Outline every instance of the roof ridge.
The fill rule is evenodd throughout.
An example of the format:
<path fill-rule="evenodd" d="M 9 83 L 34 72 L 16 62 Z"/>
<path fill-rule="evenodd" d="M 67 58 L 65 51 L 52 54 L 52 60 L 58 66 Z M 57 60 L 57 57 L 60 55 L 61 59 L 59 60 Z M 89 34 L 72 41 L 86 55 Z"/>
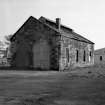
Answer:
<path fill-rule="evenodd" d="M 71 32 L 70 28 L 66 27 L 65 26 L 61 24 L 61 30 L 60 31 L 55 27 L 52 25 L 46 23 L 48 22 L 41 21 L 41 17 L 43 20 L 47 20 L 54 23 L 55 24 L 57 23 L 52 20 L 46 18 L 42 16 L 38 19 L 33 16 L 30 16 L 24 23 L 14 34 L 11 38 L 11 42 L 14 37 L 15 37 L 16 33 L 18 33 L 24 26 L 24 25 L 28 24 L 26 23 L 30 21 L 30 20 L 33 21 L 34 21 L 34 19 L 38 21 L 42 24 L 45 25 L 58 33 L 62 34 L 60 35 L 65 35 L 63 34 L 68 35 L 66 36 L 72 38 L 72 37 L 77 40 L 84 41 L 85 42 L 94 44 L 94 43 L 82 36 L 73 31 L 73 29 Z M 71 33 L 72 35 L 73 36 L 70 35 Z M 32 19 L 33 20 L 31 20 L 31 19 Z"/>
<path fill-rule="evenodd" d="M 39 19 L 44 18 L 46 20 L 56 24 L 56 21 L 50 19 L 43 16 L 42 16 L 38 19 L 41 20 Z M 62 27 L 66 28 L 72 31 L 74 30 L 65 25 L 61 24 L 61 28 Z"/>
<path fill-rule="evenodd" d="M 61 29 L 62 31 L 61 31 L 61 35 L 64 30 L 63 36 L 65 32 L 66 34 L 70 34 L 70 32 L 73 34 L 74 39 L 80 40 L 83 41 L 94 44 L 92 41 L 89 40 L 81 35 L 76 33 L 76 32 L 74 32 L 75 31 L 66 26 L 61 24 Z M 39 20 L 43 19 L 43 21 L 45 21 L 45 24 L 47 24 L 49 26 L 53 27 L 52 25 L 49 25 L 49 23 L 47 24 L 46 20 L 53 23 L 56 24 L 56 22 L 52 20 L 51 20 L 43 16 L 40 17 Z M 65 30 L 63 29 L 62 28 L 65 28 L 68 29 L 68 31 Z M 54 29 L 57 29 L 54 27 Z M 71 30 L 71 31 L 70 30 Z M 60 31 L 59 31 L 60 32 Z M 70 32 L 69 31 L 70 31 Z"/>

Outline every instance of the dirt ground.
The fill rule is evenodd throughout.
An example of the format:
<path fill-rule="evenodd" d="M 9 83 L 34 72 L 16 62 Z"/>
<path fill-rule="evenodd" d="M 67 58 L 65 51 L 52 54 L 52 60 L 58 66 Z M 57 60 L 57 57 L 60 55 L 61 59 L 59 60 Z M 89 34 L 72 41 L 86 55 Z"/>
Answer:
<path fill-rule="evenodd" d="M 95 67 L 83 68 L 78 68 L 74 70 L 68 72 L 68 71 L 61 72 L 51 71 L 45 71 L 41 72 L 37 71 L 16 71 L 12 70 L 10 71 L 6 70 L 0 71 L 0 105 L 105 105 L 105 67 L 101 66 L 93 66 Z"/>

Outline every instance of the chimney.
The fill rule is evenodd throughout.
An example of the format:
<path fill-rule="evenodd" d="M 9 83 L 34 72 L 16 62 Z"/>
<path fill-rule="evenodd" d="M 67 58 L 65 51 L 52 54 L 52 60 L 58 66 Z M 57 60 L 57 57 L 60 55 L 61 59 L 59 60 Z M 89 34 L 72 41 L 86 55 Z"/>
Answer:
<path fill-rule="evenodd" d="M 56 22 L 57 28 L 60 32 L 61 23 L 61 19 L 60 18 L 56 18 Z"/>

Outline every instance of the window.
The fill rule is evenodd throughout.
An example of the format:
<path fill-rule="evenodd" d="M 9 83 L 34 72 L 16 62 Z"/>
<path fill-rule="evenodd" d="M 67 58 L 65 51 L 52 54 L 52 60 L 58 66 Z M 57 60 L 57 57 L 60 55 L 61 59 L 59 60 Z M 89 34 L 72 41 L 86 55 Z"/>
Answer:
<path fill-rule="evenodd" d="M 92 56 L 92 52 L 90 50 L 90 58 Z"/>
<path fill-rule="evenodd" d="M 66 48 L 66 54 L 67 62 L 69 62 L 69 48 Z"/>
<path fill-rule="evenodd" d="M 102 56 L 100 56 L 100 61 L 102 61 Z"/>
<path fill-rule="evenodd" d="M 78 50 L 76 50 L 76 62 L 78 62 Z"/>
<path fill-rule="evenodd" d="M 83 59 L 84 63 L 86 60 L 86 52 L 84 50 Z"/>
<path fill-rule="evenodd" d="M 89 57 L 89 63 L 91 60 L 92 52 L 90 50 Z"/>

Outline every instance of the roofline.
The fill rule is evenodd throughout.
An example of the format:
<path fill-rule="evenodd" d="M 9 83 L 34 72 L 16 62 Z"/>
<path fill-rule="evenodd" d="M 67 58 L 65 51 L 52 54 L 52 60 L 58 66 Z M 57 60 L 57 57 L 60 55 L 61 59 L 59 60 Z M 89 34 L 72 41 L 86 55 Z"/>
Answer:
<path fill-rule="evenodd" d="M 87 39 L 87 42 L 85 41 L 73 38 L 71 38 L 77 40 L 82 41 L 87 43 L 96 44 L 86 38 L 82 36 L 79 34 L 77 35 L 85 39 L 86 41 Z M 66 26 L 61 24 L 61 27 L 67 28 L 67 29 L 71 30 L 71 32 L 76 34 L 78 33 L 74 32 L 74 30 Z M 38 19 L 43 18 L 46 20 L 56 24 L 56 22 L 45 17 L 42 16 Z M 49 24 L 48 26 L 50 26 Z"/>
<path fill-rule="evenodd" d="M 95 44 L 93 43 L 87 42 L 83 40 L 81 40 L 74 38 L 69 37 L 65 35 L 61 34 L 61 36 L 67 37 L 67 38 L 75 40 L 82 42 L 88 43 L 91 44 Z"/>
<path fill-rule="evenodd" d="M 52 28 L 51 26 L 44 23 L 32 16 L 31 16 L 23 23 L 22 27 L 21 25 L 20 27 L 14 34 L 10 39 L 11 42 L 15 36 L 22 28 L 23 26 L 24 28 L 25 23 L 26 25 L 30 18 L 31 19 L 32 18 L 37 20 L 38 21 L 42 24 L 48 27 L 54 31 L 58 33 L 60 32 L 58 31 L 57 30 Z"/>
<path fill-rule="evenodd" d="M 86 38 L 82 36 L 79 34 L 77 35 L 79 36 L 86 40 L 90 43 L 94 44 L 96 44 Z M 77 33 L 73 31 L 72 33 L 77 34 Z"/>
<path fill-rule="evenodd" d="M 43 16 L 42 16 L 38 19 L 42 18 L 46 19 L 46 20 L 56 24 L 56 22 L 47 18 Z M 66 28 L 72 31 L 74 30 L 70 28 L 65 25 L 61 24 L 61 28 L 62 27 Z"/>
<path fill-rule="evenodd" d="M 25 24 L 27 24 L 28 21 L 30 21 L 28 20 L 32 18 L 37 20 L 38 21 L 42 24 L 48 27 L 59 34 L 60 35 L 64 36 L 68 38 L 76 40 L 87 43 L 94 44 L 94 43 L 88 40 L 90 42 L 86 42 L 86 41 L 73 38 L 66 36 L 61 33 L 55 29 L 51 27 L 51 26 L 46 24 L 42 22 L 38 19 L 34 18 L 36 17 L 30 16 L 23 24 L 14 34 L 11 38 L 10 41 L 12 41 L 15 36 L 21 29 Z M 80 35 L 83 39 L 85 37 L 83 37 Z M 86 37 L 85 39 L 87 40 Z M 46 19 L 46 18 L 45 17 L 45 19 Z M 52 20 L 51 19 L 51 21 L 52 21 Z M 69 29 L 70 29 L 70 28 L 69 27 Z M 74 31 L 74 33 L 75 33 L 75 32 Z M 78 35 L 79 35 L 79 34 L 78 33 Z"/>
<path fill-rule="evenodd" d="M 10 39 L 11 42 L 15 36 L 23 27 L 29 20 L 30 18 L 34 18 L 35 17 L 31 16 L 22 24 L 23 25 L 19 27 L 19 28 Z"/>
<path fill-rule="evenodd" d="M 105 48 L 99 48 L 101 49 L 97 49 L 94 51 L 104 50 Z"/>

